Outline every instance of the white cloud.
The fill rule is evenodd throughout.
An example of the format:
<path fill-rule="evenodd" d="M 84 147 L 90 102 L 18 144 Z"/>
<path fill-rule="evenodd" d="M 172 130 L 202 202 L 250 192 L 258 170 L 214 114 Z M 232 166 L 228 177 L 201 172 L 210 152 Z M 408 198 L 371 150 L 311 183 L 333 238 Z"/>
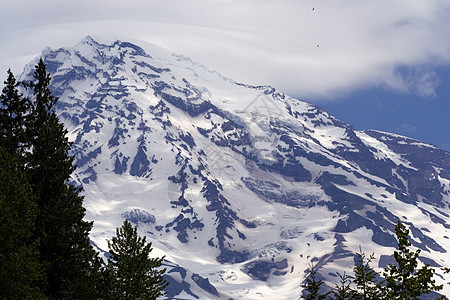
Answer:
<path fill-rule="evenodd" d="M 410 123 L 402 123 L 401 125 L 396 128 L 396 131 L 401 133 L 404 134 L 410 134 L 414 133 L 417 129 L 417 127 Z"/>
<path fill-rule="evenodd" d="M 107 34 L 117 34 L 118 38 L 140 40 L 157 44 L 188 56 L 236 80 L 256 84 L 269 84 L 292 95 L 308 99 L 317 98 L 332 98 L 335 94 L 370 85 L 385 85 L 403 91 L 409 90 L 428 96 L 433 94 L 436 82 L 431 70 L 412 80 L 399 75 L 398 67 L 405 66 L 411 68 L 428 64 L 448 64 L 450 60 L 450 2 L 442 0 L 425 1 L 421 0 L 307 0 L 303 1 L 291 0 L 270 1 L 266 0 L 215 0 L 179 0 L 165 1 L 145 0 L 113 1 L 98 0 L 62 1 L 51 0 L 31 1 L 18 0 L 2 5 L 0 20 L 0 72 L 6 73 L 6 68 L 12 66 L 14 72 L 19 72 L 25 63 L 47 46 L 55 47 L 72 46 L 86 35 Z M 421 88 L 414 89 L 419 81 Z"/>
<path fill-rule="evenodd" d="M 414 87 L 413 90 L 424 98 L 432 98 L 436 97 L 436 89 L 439 85 L 440 81 L 435 72 L 431 70 L 419 71 L 413 74 L 410 79 L 410 86 Z"/>

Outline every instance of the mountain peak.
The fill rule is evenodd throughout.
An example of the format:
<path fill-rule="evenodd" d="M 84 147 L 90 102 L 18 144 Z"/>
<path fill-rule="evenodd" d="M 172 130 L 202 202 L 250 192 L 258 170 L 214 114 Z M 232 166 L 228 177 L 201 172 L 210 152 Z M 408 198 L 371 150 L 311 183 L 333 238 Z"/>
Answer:
<path fill-rule="evenodd" d="M 353 265 L 352 255 L 362 244 L 364 251 L 387 255 L 395 244 L 394 227 L 398 220 L 408 224 L 413 234 L 413 245 L 424 250 L 421 259 L 439 266 L 450 266 L 447 250 L 450 246 L 449 234 L 450 174 L 450 154 L 419 142 L 377 131 L 358 132 L 317 106 L 292 98 L 268 86 L 253 86 L 235 82 L 185 57 L 156 48 L 148 53 L 142 48 L 127 42 L 100 43 L 88 36 L 74 47 L 43 51 L 43 58 L 52 77 L 52 90 L 60 99 L 57 109 L 74 142 L 72 152 L 78 167 L 73 177 L 74 184 L 83 185 L 88 218 L 95 221 L 91 238 L 100 249 L 107 249 L 106 242 L 125 218 L 131 220 L 153 243 L 156 254 L 166 254 L 173 297 L 181 294 L 191 298 L 237 297 L 294 298 L 298 296 L 303 273 L 311 262 L 316 263 L 321 274 L 332 283 L 337 273 Z M 380 268 L 390 259 L 386 258 L 379 261 Z"/>

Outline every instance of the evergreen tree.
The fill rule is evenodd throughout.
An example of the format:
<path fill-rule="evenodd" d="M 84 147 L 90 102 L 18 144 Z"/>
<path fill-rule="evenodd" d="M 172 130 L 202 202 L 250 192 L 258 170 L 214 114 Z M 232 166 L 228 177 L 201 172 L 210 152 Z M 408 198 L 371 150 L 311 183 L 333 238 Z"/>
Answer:
<path fill-rule="evenodd" d="M 152 244 L 146 242 L 146 237 L 140 238 L 137 233 L 137 227 L 133 227 L 129 221 L 125 220 L 121 228 L 116 229 L 116 235 L 108 244 L 111 254 L 106 271 L 110 278 L 114 278 L 112 283 L 110 296 L 108 295 L 109 299 L 154 299 L 165 294 L 163 291 L 167 284 L 162 277 L 166 269 L 158 270 L 161 265 L 164 258 L 150 258 L 149 255 L 152 250 Z"/>
<path fill-rule="evenodd" d="M 420 248 L 414 252 L 409 249 L 411 245 L 409 238 L 409 230 L 399 221 L 395 229 L 398 242 L 398 251 L 393 252 L 396 264 L 389 264 L 384 273 L 386 281 L 386 299 L 418 299 L 421 295 L 430 293 L 432 291 L 438 291 L 442 289 L 443 285 L 436 285 L 433 278 L 434 270 L 430 269 L 429 265 L 425 265 L 418 269 L 418 259 L 420 252 Z"/>
<path fill-rule="evenodd" d="M 304 290 L 303 289 L 303 294 L 301 296 L 302 299 L 313 300 L 326 299 L 326 298 L 330 292 L 324 293 L 326 294 L 321 294 L 320 291 L 321 287 L 324 282 L 323 280 L 317 280 L 316 277 L 317 272 L 315 267 L 311 265 L 310 265 L 309 269 L 309 273 L 305 279 L 306 282 L 301 285 L 301 286 Z M 305 290 L 306 291 L 306 295 L 304 295 Z"/>
<path fill-rule="evenodd" d="M 41 266 L 38 261 L 37 243 L 32 240 L 32 234 L 34 227 L 37 214 L 37 209 L 30 186 L 25 175 L 18 168 L 18 159 L 12 156 L 0 147 L 0 299 L 45 299 L 43 294 L 38 287 L 40 282 L 43 278 L 43 274 Z"/>
<path fill-rule="evenodd" d="M 373 252 L 367 259 L 365 254 L 360 247 L 360 252 L 356 253 L 357 261 L 353 269 L 354 273 L 353 281 L 356 285 L 357 290 L 356 293 L 356 299 L 362 299 L 366 300 L 371 299 L 383 299 L 383 295 L 381 287 L 381 284 L 376 282 L 378 274 L 370 265 L 371 261 L 375 259 Z"/>
<path fill-rule="evenodd" d="M 45 268 L 47 281 L 44 288 L 48 297 L 56 299 L 89 299 L 93 295 L 95 287 L 92 283 L 91 277 L 96 273 L 94 260 L 95 252 L 90 245 L 88 236 L 92 226 L 91 222 L 84 221 L 85 211 L 82 205 L 83 197 L 79 194 L 81 190 L 68 183 L 70 176 L 74 170 L 73 159 L 69 154 L 71 144 L 66 137 L 67 131 L 59 120 L 54 110 L 54 105 L 58 99 L 53 96 L 49 88 L 50 76 L 46 71 L 46 67 L 42 58 L 36 66 L 33 81 L 25 85 L 31 89 L 32 99 L 32 122 L 30 126 L 32 148 L 29 163 L 31 184 L 38 206 L 36 237 L 40 242 L 39 253 Z"/>
<path fill-rule="evenodd" d="M 17 88 L 19 84 L 16 80 L 11 70 L 8 70 L 8 75 L 7 79 L 4 83 L 5 85 L 0 96 L 1 105 L 0 106 L 0 145 L 10 154 L 16 156 L 23 156 L 25 152 L 25 149 L 29 144 L 26 134 L 27 115 L 28 115 L 30 106 L 28 99 L 23 97 L 19 92 Z"/>
<path fill-rule="evenodd" d="M 344 272 L 342 276 L 339 273 L 340 283 L 335 285 L 335 289 L 331 291 L 331 299 L 340 300 L 353 299 L 357 299 L 357 292 L 352 289 L 351 286 L 351 280 L 353 277 L 348 275 Z"/>
<path fill-rule="evenodd" d="M 444 267 L 440 269 L 445 273 L 443 274 L 450 274 L 450 268 L 446 267 Z M 450 282 L 448 282 L 446 283 L 450 285 Z"/>

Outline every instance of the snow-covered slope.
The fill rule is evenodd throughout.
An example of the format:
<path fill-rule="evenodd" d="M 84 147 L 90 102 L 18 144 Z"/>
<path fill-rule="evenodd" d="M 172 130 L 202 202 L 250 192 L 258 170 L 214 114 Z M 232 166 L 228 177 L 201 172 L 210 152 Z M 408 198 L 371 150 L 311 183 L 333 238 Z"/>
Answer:
<path fill-rule="evenodd" d="M 349 271 L 353 263 L 353 253 L 361 247 L 365 253 L 375 252 L 381 268 L 391 262 L 395 244 L 394 227 L 399 219 L 411 227 L 413 245 L 422 249 L 420 260 L 433 266 L 450 266 L 450 209 L 450 154 L 430 145 L 401 136 L 375 131 L 358 132 L 318 107 L 290 97 L 268 86 L 253 86 L 237 83 L 182 56 L 173 54 L 157 47 L 147 46 L 147 52 L 133 44 L 119 41 L 103 44 L 88 37 L 72 48 L 43 51 L 42 55 L 52 77 L 52 89 L 60 99 L 57 110 L 69 130 L 78 167 L 73 177 L 75 184 L 83 185 L 88 219 L 95 221 L 91 236 L 94 243 L 103 251 L 107 251 L 107 242 L 125 217 L 134 222 L 153 244 L 155 255 L 166 255 L 170 298 L 230 299 L 297 299 L 301 292 L 300 286 L 309 263 L 317 264 L 320 274 L 330 282 L 337 281 L 337 272 Z M 35 61 L 26 66 L 23 77 L 31 75 Z"/>

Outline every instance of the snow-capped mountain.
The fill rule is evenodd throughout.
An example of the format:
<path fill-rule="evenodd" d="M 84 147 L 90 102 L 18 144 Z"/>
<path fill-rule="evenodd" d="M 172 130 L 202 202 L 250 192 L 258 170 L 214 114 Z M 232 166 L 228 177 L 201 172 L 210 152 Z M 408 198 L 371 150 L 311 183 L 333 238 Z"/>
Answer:
<path fill-rule="evenodd" d="M 100 43 L 88 36 L 73 48 L 47 49 L 41 54 L 52 77 L 52 89 L 59 100 L 57 110 L 69 131 L 78 168 L 73 177 L 74 184 L 83 185 L 88 219 L 95 221 L 90 237 L 100 250 L 107 251 L 106 239 L 110 239 L 125 217 L 139 226 L 140 233 L 152 241 L 155 255 L 166 255 L 169 298 L 184 299 L 298 299 L 308 264 L 315 263 L 328 282 L 337 281 L 337 274 L 352 270 L 354 253 L 361 247 L 365 253 L 375 252 L 379 268 L 391 263 L 395 242 L 394 227 L 399 219 L 409 226 L 414 246 L 422 249 L 420 260 L 434 267 L 450 265 L 450 154 L 431 145 L 393 134 L 370 130 L 356 131 L 318 107 L 290 97 L 268 86 L 251 86 L 235 82 L 183 56 L 171 53 L 155 46 L 147 46 L 146 50 L 127 42 Z M 23 78 L 31 76 L 36 60 L 25 67 Z"/>

